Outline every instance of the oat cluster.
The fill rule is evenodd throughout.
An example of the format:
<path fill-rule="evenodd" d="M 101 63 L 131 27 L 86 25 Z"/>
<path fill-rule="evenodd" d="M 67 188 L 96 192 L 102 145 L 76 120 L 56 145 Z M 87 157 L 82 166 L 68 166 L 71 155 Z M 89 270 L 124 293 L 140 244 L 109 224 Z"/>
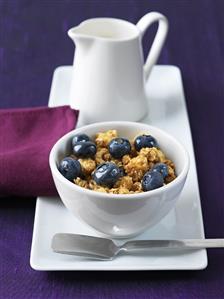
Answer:
<path fill-rule="evenodd" d="M 119 194 L 131 194 L 143 192 L 141 182 L 143 175 L 153 167 L 157 163 L 165 163 L 168 168 L 168 175 L 163 183 L 168 184 L 176 178 L 174 164 L 171 160 L 167 159 L 164 153 L 159 149 L 155 147 L 147 148 L 142 148 L 139 152 L 135 150 L 134 141 L 130 141 L 132 147 L 130 154 L 124 156 L 120 159 L 115 159 L 109 154 L 108 145 L 111 140 L 118 137 L 118 134 L 116 130 L 107 130 L 109 131 L 97 133 L 94 141 L 97 147 L 97 150 L 94 158 L 82 158 L 78 159 L 81 165 L 83 176 L 82 178 L 78 177 L 74 180 L 74 183 L 81 187 L 88 189 L 106 193 Z M 91 175 L 98 165 L 107 162 L 114 162 L 118 167 L 123 168 L 125 175 L 118 180 L 112 188 L 104 187 L 96 184 Z"/>

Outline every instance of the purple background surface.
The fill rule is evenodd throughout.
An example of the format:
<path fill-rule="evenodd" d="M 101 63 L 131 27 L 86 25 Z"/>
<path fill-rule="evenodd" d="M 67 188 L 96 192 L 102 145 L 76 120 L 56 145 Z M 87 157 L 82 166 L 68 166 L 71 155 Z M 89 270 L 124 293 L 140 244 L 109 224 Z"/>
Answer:
<path fill-rule="evenodd" d="M 87 18 L 105 16 L 123 18 L 135 23 L 145 13 L 154 10 L 164 13 L 170 21 L 170 29 L 167 41 L 158 63 L 177 65 L 181 68 L 195 149 L 198 170 L 206 237 L 224 237 L 224 179 L 223 164 L 224 142 L 223 108 L 224 94 L 224 1 L 174 1 L 165 0 L 151 1 L 66 1 L 20 1 L 0 0 L 0 108 L 47 105 L 53 70 L 58 66 L 72 63 L 74 47 L 65 33 L 69 28 Z M 206 270 L 190 272 L 181 271 L 175 272 L 111 272 L 107 273 L 93 272 L 36 272 L 30 268 L 29 261 L 35 203 L 35 198 L 1 198 L 0 203 L 0 298 L 151 298 L 224 298 L 224 250 L 209 250 L 209 265 Z M 146 34 L 143 47 L 146 54 L 150 41 L 155 31 L 155 26 Z"/>

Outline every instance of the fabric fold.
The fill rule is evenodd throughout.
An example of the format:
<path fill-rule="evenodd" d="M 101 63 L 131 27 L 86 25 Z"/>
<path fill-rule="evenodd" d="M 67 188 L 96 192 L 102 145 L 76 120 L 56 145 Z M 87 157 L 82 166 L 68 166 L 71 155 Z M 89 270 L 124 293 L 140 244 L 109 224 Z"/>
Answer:
<path fill-rule="evenodd" d="M 71 109 L 68 105 L 54 108 L 44 107 L 33 108 L 7 109 L 0 110 L 0 196 L 14 195 L 19 196 L 49 196 L 57 194 L 51 174 L 48 160 L 50 151 L 55 142 L 62 136 L 76 127 L 78 116 L 78 111 Z"/>

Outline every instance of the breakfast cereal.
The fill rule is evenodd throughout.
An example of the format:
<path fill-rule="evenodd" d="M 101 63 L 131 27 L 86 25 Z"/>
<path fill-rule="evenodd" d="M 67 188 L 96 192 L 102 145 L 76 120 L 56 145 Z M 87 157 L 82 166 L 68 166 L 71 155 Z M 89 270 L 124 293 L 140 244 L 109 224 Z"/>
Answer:
<path fill-rule="evenodd" d="M 176 178 L 174 163 L 165 156 L 165 153 L 159 147 L 155 138 L 150 135 L 139 135 L 135 140 L 130 141 L 124 138 L 118 137 L 118 132 L 115 129 L 97 133 L 93 141 L 87 135 L 83 134 L 83 142 L 81 134 L 73 138 L 79 141 L 73 141 L 74 145 L 82 146 L 82 142 L 94 143 L 96 147 L 95 155 L 92 154 L 89 157 L 85 151 L 82 152 L 82 148 L 78 148 L 78 156 L 75 155 L 73 151 L 69 158 L 75 159 L 74 160 L 78 161 L 76 164 L 73 163 L 69 169 L 70 163 L 67 157 L 64 160 L 68 161 L 67 164 L 64 162 L 64 168 L 60 165 L 59 170 L 66 177 L 65 167 L 67 166 L 68 172 L 73 170 L 72 165 L 77 168 L 77 164 L 79 161 L 80 169 L 75 171 L 75 178 L 71 181 L 80 187 L 100 192 L 109 193 L 109 194 L 134 194 L 155 189 L 169 183 Z M 69 174 L 69 180 L 72 175 Z"/>

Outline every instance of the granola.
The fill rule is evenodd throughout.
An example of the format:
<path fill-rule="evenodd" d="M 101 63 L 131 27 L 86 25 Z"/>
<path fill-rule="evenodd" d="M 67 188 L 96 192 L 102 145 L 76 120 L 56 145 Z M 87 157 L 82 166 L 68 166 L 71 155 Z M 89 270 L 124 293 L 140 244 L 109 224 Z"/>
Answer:
<path fill-rule="evenodd" d="M 143 135 L 136 137 L 143 140 L 135 146 L 135 140 L 128 141 L 127 139 L 118 138 L 118 134 L 116 130 L 109 130 L 107 131 L 97 133 L 93 141 L 83 140 L 85 142 L 94 143 L 96 146 L 96 152 L 94 156 L 77 156 L 71 153 L 70 157 L 80 163 L 81 171 L 73 180 L 74 183 L 79 186 L 87 189 L 105 193 L 116 194 L 131 194 L 140 193 L 146 191 L 144 183 L 143 183 L 145 175 L 154 171 L 159 171 L 156 168 L 158 164 L 163 164 L 159 166 L 165 168 L 165 173 L 163 170 L 163 175 L 162 184 L 168 184 L 176 178 L 174 163 L 166 157 L 164 153 L 158 146 L 157 142 L 152 143 L 153 146 L 148 147 L 144 145 L 146 141 L 146 137 L 151 135 Z M 97 176 L 95 175 L 98 170 L 101 173 L 110 166 L 112 172 L 117 174 L 116 180 L 111 184 L 100 184 Z M 119 146 L 123 143 L 123 150 L 126 143 L 129 142 L 129 147 L 126 147 L 126 153 L 122 157 L 118 158 L 113 157 L 113 153 L 110 149 L 114 141 L 119 151 Z M 156 141 L 153 137 L 151 142 Z M 144 146 L 140 148 L 141 142 Z M 89 136 L 85 135 L 85 139 Z"/>

